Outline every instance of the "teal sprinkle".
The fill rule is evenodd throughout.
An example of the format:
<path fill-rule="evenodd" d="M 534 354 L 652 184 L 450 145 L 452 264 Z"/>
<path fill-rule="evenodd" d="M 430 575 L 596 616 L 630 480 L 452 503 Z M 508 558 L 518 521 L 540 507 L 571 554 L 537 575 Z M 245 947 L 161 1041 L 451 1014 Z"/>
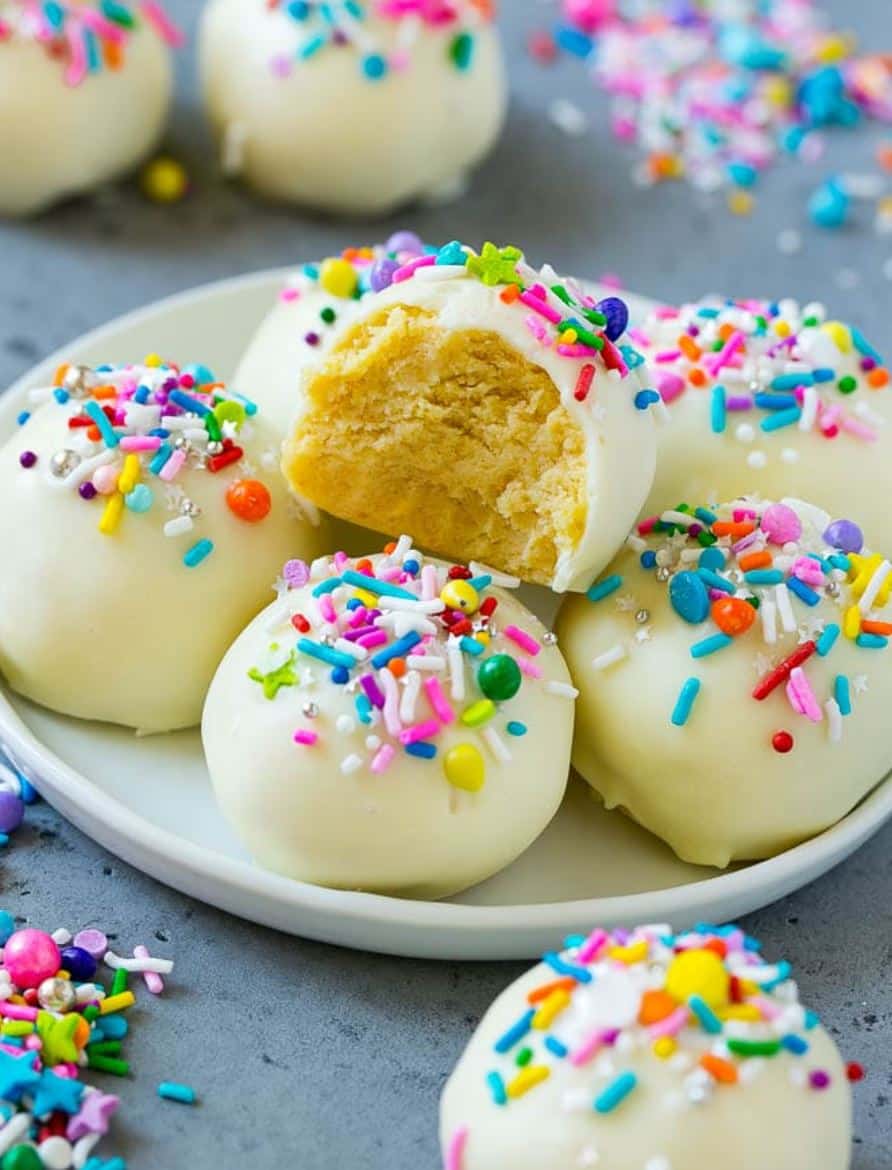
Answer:
<path fill-rule="evenodd" d="M 764 432 L 772 432 L 796 424 L 801 417 L 801 410 L 798 406 L 775 412 L 763 418 L 760 423 L 760 429 Z"/>
<path fill-rule="evenodd" d="M 819 595 L 807 585 L 796 577 L 789 577 L 786 583 L 788 590 L 794 594 L 808 606 L 813 607 L 819 603 L 820 599 Z"/>
<path fill-rule="evenodd" d="M 342 579 L 339 577 L 331 577 L 317 584 L 312 591 L 312 596 L 317 598 L 326 594 L 330 594 L 342 584 Z"/>
<path fill-rule="evenodd" d="M 554 1036 L 549 1035 L 544 1042 L 546 1048 L 554 1055 L 560 1059 L 566 1057 L 569 1049 Z"/>
<path fill-rule="evenodd" d="M 701 688 L 701 681 L 695 677 L 690 677 L 683 685 L 671 716 L 671 723 L 676 726 L 684 726 L 688 721 L 695 701 Z"/>
<path fill-rule="evenodd" d="M 717 385 L 712 389 L 711 402 L 711 424 L 712 432 L 716 434 L 724 433 L 726 426 L 726 391 L 724 386 Z"/>
<path fill-rule="evenodd" d="M 836 568 L 846 572 L 850 571 L 851 567 L 851 563 L 849 557 L 840 553 L 835 553 L 828 558 L 831 565 Z"/>
<path fill-rule="evenodd" d="M 817 652 L 819 656 L 826 657 L 835 644 L 839 637 L 841 632 L 840 627 L 837 623 L 831 623 L 825 628 L 817 642 Z"/>
<path fill-rule="evenodd" d="M 614 574 L 595 583 L 590 587 L 586 594 L 587 598 L 592 602 L 597 602 L 602 600 L 621 587 L 623 580 L 622 576 L 618 574 Z"/>
<path fill-rule="evenodd" d="M 417 601 L 416 595 L 389 583 L 349 569 L 342 576 L 343 583 L 363 589 L 378 596 L 387 596 Z"/>
<path fill-rule="evenodd" d="M 494 1044 L 495 1051 L 500 1054 L 506 1054 L 510 1049 L 527 1035 L 530 1030 L 535 1013 L 535 1009 L 529 1009 L 524 1015 L 509 1028 Z"/>
<path fill-rule="evenodd" d="M 494 1071 L 487 1074 L 486 1080 L 494 1105 L 503 1106 L 508 1102 L 507 1094 L 503 1079 L 498 1072 Z"/>
<path fill-rule="evenodd" d="M 865 633 L 860 633 L 856 639 L 856 643 L 860 648 L 869 649 L 883 649 L 887 647 L 889 643 L 889 638 L 881 635 Z"/>
<path fill-rule="evenodd" d="M 519 721 L 511 721 L 506 725 L 506 730 L 509 735 L 516 737 L 521 737 L 527 734 L 527 728 L 525 724 Z"/>
<path fill-rule="evenodd" d="M 349 670 L 355 666 L 355 659 L 351 656 L 324 644 L 315 642 L 309 638 L 303 637 L 297 641 L 297 651 L 333 666 L 340 666 Z"/>
<path fill-rule="evenodd" d="M 886 365 L 881 355 L 864 336 L 858 328 L 851 327 L 850 332 L 853 343 L 860 353 L 875 360 L 878 365 Z"/>
<path fill-rule="evenodd" d="M 355 705 L 358 717 L 363 724 L 368 725 L 372 723 L 372 704 L 365 693 L 358 693 L 355 698 Z"/>
<path fill-rule="evenodd" d="M 488 588 L 492 583 L 492 576 L 484 573 L 483 575 L 466 580 L 466 584 L 474 588 L 477 592 L 481 592 Z"/>
<path fill-rule="evenodd" d="M 699 567 L 697 573 L 707 586 L 717 589 L 729 594 L 734 594 L 736 590 L 734 585 L 718 574 L 707 568 Z"/>
<path fill-rule="evenodd" d="M 460 648 L 463 652 L 471 655 L 475 657 L 483 654 L 485 647 L 477 640 L 468 636 L 462 636 L 459 643 Z"/>
<path fill-rule="evenodd" d="M 688 1006 L 695 1015 L 706 1033 L 714 1035 L 720 1034 L 723 1029 L 722 1023 L 702 997 L 698 995 L 692 995 L 688 1001 Z"/>
<path fill-rule="evenodd" d="M 773 569 L 759 569 L 752 570 L 744 574 L 744 579 L 747 584 L 754 585 L 770 585 L 783 583 L 784 575 L 781 570 Z"/>
<path fill-rule="evenodd" d="M 119 445 L 119 438 L 108 418 L 96 400 L 90 400 L 85 405 L 84 410 L 96 425 L 107 447 L 114 448 Z"/>
<path fill-rule="evenodd" d="M 842 715 L 849 716 L 852 711 L 850 684 L 846 675 L 837 675 L 834 681 L 834 697 Z"/>
<path fill-rule="evenodd" d="M 703 523 L 710 526 L 719 518 L 715 513 L 703 507 L 696 507 L 694 515 Z"/>
<path fill-rule="evenodd" d="M 183 556 L 183 562 L 185 566 L 191 568 L 196 567 L 202 563 L 214 550 L 214 545 L 212 541 L 208 539 L 202 539 L 195 543 Z"/>
<path fill-rule="evenodd" d="M 631 1072 L 625 1072 L 618 1077 L 597 1096 L 594 1103 L 594 1108 L 597 1113 L 604 1114 L 610 1113 L 622 1103 L 637 1086 L 638 1082 L 637 1076 Z"/>
<path fill-rule="evenodd" d="M 321 35 L 317 35 L 304 43 L 298 50 L 297 55 L 299 60 L 306 60 L 312 57 L 322 49 L 326 43 L 326 38 Z"/>
<path fill-rule="evenodd" d="M 690 649 L 691 656 L 696 659 L 708 656 L 732 644 L 733 638 L 719 632 L 718 634 L 708 637 L 692 645 Z"/>
<path fill-rule="evenodd" d="M 152 474 L 158 476 L 172 454 L 172 448 L 166 443 L 162 443 L 149 465 L 149 469 Z"/>

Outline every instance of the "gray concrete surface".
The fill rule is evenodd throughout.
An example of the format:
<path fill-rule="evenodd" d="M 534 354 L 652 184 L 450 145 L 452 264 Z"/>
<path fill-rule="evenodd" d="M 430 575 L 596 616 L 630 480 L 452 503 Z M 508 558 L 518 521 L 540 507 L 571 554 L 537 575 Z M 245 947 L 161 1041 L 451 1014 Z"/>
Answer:
<path fill-rule="evenodd" d="M 609 141 L 602 109 L 572 61 L 547 70 L 526 60 L 525 35 L 552 13 L 538 0 L 504 0 L 502 20 L 513 63 L 513 103 L 508 133 L 461 204 L 399 216 L 393 223 L 344 225 L 258 204 L 215 180 L 197 99 L 192 59 L 181 57 L 171 148 L 187 163 L 196 188 L 192 200 L 173 210 L 149 205 L 130 187 L 66 206 L 32 223 L 0 225 L 0 385 L 5 385 L 54 347 L 128 309 L 203 281 L 325 254 L 328 249 L 385 235 L 398 221 L 430 238 L 517 241 L 531 256 L 590 275 L 617 271 L 631 288 L 674 300 L 713 290 L 823 298 L 888 346 L 887 314 L 892 286 L 881 270 L 892 249 L 873 234 L 866 205 L 857 228 L 826 236 L 806 225 L 806 195 L 831 169 L 872 171 L 869 134 L 834 139 L 830 157 L 814 167 L 787 165 L 764 181 L 755 215 L 743 220 L 702 202 L 684 186 L 644 192 L 630 185 L 631 156 Z M 178 961 L 169 994 L 136 1010 L 130 1050 L 133 1081 L 111 1085 L 126 1098 L 115 1138 L 104 1148 L 126 1155 L 131 1170 L 208 1170 L 212 1167 L 313 1170 L 432 1170 L 436 1165 L 436 1106 L 440 1086 L 487 1003 L 521 968 L 517 965 L 454 965 L 391 960 L 293 940 L 228 917 L 161 887 L 100 850 L 46 806 L 39 807 L 2 858 L 0 905 L 38 926 L 101 924 L 129 945 L 142 940 Z M 855 1170 L 892 1168 L 892 993 L 892 829 L 891 825 L 853 859 L 818 883 L 748 920 L 746 927 L 796 964 L 807 999 L 821 1012 L 849 1056 L 865 1062 L 870 1078 L 856 1089 Z M 829 8 L 876 48 L 892 48 L 888 6 L 875 0 L 837 0 Z M 593 113 L 587 136 L 571 140 L 549 125 L 545 111 L 554 97 L 569 97 Z M 164 1077 L 192 1082 L 202 1098 L 195 1110 L 158 1102 L 153 1089 Z M 778 253 L 776 233 L 790 226 L 804 231 L 805 249 L 791 258 Z M 170 9 L 191 30 L 199 0 L 171 0 Z"/>

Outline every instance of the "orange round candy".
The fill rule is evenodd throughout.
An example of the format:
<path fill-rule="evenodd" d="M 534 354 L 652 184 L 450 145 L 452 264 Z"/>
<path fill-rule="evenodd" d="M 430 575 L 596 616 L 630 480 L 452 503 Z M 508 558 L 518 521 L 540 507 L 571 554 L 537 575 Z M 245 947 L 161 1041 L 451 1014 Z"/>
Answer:
<path fill-rule="evenodd" d="M 732 597 L 724 597 L 713 602 L 711 609 L 711 617 L 721 632 L 732 637 L 736 637 L 748 631 L 755 621 L 756 612 L 753 606 L 744 600 Z"/>
<path fill-rule="evenodd" d="M 249 479 L 242 479 L 233 482 L 227 490 L 226 501 L 229 508 L 239 519 L 251 523 L 262 521 L 271 511 L 271 498 L 267 487 L 260 481 Z"/>

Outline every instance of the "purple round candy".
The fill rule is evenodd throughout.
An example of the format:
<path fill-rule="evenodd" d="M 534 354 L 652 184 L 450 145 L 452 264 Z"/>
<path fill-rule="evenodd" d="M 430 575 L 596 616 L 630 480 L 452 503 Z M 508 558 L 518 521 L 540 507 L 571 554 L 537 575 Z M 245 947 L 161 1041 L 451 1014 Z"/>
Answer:
<path fill-rule="evenodd" d="M 608 339 L 613 342 L 617 341 L 626 330 L 629 320 L 629 311 L 625 301 L 618 297 L 608 297 L 597 304 L 597 308 L 606 318 L 606 323 L 604 327 L 604 331 Z"/>
<path fill-rule="evenodd" d="M 375 262 L 372 266 L 369 279 L 372 292 L 381 292 L 392 284 L 394 274 L 400 266 L 398 262 L 388 258 L 384 258 Z"/>
<path fill-rule="evenodd" d="M 385 245 L 385 251 L 396 253 L 408 253 L 414 256 L 422 256 L 425 251 L 425 245 L 418 235 L 413 232 L 404 230 L 397 232 L 390 236 Z"/>
<path fill-rule="evenodd" d="M 103 932 L 95 928 L 87 928 L 78 932 L 73 939 L 73 945 L 84 950 L 98 962 L 105 954 L 108 949 L 108 940 Z"/>
<path fill-rule="evenodd" d="M 796 541 L 801 537 L 802 527 L 798 514 L 791 508 L 783 504 L 771 504 L 762 515 L 761 526 L 763 532 L 771 543 L 781 546 L 786 543 Z"/>
<path fill-rule="evenodd" d="M 7 833 L 14 831 L 20 826 L 24 817 L 25 806 L 22 800 L 11 791 L 2 790 L 0 794 L 0 832 Z"/>
<path fill-rule="evenodd" d="M 830 1074 L 824 1070 L 820 1069 L 815 1069 L 810 1072 L 809 1077 L 809 1082 L 812 1088 L 819 1090 L 825 1090 L 830 1086 L 831 1080 Z"/>
<path fill-rule="evenodd" d="M 66 970 L 75 982 L 86 982 L 92 979 L 97 969 L 97 961 L 89 952 L 82 947 L 73 945 L 64 948 L 61 952 L 62 967 Z"/>
<path fill-rule="evenodd" d="M 319 334 L 314 331 L 310 331 L 305 334 L 304 339 L 305 343 L 311 346 L 318 346 L 320 339 Z"/>
<path fill-rule="evenodd" d="M 30 469 L 36 464 L 38 458 L 36 453 L 30 450 L 26 450 L 21 452 L 19 459 L 20 464 L 23 468 Z"/>
<path fill-rule="evenodd" d="M 78 491 L 81 498 L 88 501 L 93 499 L 97 494 L 97 490 L 91 481 L 85 481 L 79 485 Z"/>
<path fill-rule="evenodd" d="M 822 535 L 827 544 L 845 553 L 858 553 L 862 550 L 864 542 L 862 532 L 859 526 L 850 520 L 843 519 L 832 522 Z"/>

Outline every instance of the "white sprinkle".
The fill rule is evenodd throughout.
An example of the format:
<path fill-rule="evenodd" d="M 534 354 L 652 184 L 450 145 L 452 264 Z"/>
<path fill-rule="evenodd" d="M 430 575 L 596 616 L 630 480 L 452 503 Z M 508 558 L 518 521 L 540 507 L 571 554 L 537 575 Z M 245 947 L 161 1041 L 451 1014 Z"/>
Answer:
<path fill-rule="evenodd" d="M 772 645 L 776 643 L 777 639 L 777 630 L 776 625 L 777 611 L 777 607 L 774 602 L 766 598 L 762 602 L 760 609 L 763 637 L 766 644 Z"/>
<path fill-rule="evenodd" d="M 384 563 L 395 564 L 402 564 L 412 546 L 412 537 L 403 533 L 399 538 L 392 552 L 384 558 Z"/>
<path fill-rule="evenodd" d="M 801 415 L 798 426 L 801 431 L 810 431 L 813 427 L 817 416 L 818 404 L 818 394 L 816 388 L 812 386 L 805 389 L 803 397 L 803 403 Z"/>
<path fill-rule="evenodd" d="M 633 532 L 627 539 L 626 544 L 632 550 L 639 553 L 645 551 L 647 548 L 647 541 Z"/>
<path fill-rule="evenodd" d="M 190 516 L 178 516 L 166 522 L 163 527 L 164 536 L 171 538 L 186 534 L 192 531 L 194 527 L 194 522 Z"/>
<path fill-rule="evenodd" d="M 795 632 L 798 628 L 796 619 L 793 610 L 789 591 L 784 583 L 775 586 L 775 598 L 778 612 L 783 630 L 788 633 Z"/>
<path fill-rule="evenodd" d="M 892 569 L 892 564 L 887 560 L 883 560 L 874 572 L 859 601 L 859 609 L 862 614 L 868 614 Z"/>
<path fill-rule="evenodd" d="M 755 429 L 751 424 L 745 423 L 740 423 L 735 430 L 735 436 L 739 441 L 747 443 L 753 442 L 755 438 Z"/>
<path fill-rule="evenodd" d="M 843 718 L 838 704 L 834 698 L 831 698 L 823 705 L 828 719 L 828 727 L 830 742 L 837 743 L 841 741 L 843 728 Z"/>
<path fill-rule="evenodd" d="M 854 407 L 854 412 L 864 421 L 877 428 L 884 426 L 886 422 L 885 418 L 871 409 L 869 405 L 863 400 L 859 400 Z"/>
<path fill-rule="evenodd" d="M 622 644 L 617 643 L 613 647 L 594 658 L 591 664 L 595 670 L 602 671 L 619 662 L 627 656 L 627 652 L 625 648 Z"/>
<path fill-rule="evenodd" d="M 450 635 L 447 644 L 447 657 L 449 665 L 451 688 L 451 697 L 457 701 L 462 701 L 465 697 L 464 660 L 459 640 Z"/>
<path fill-rule="evenodd" d="M 520 583 L 520 578 L 502 573 L 480 562 L 471 561 L 468 567 L 474 577 L 483 576 L 490 576 L 492 579 L 492 584 L 501 588 L 512 589 L 519 587 Z"/>
<path fill-rule="evenodd" d="M 330 559 L 324 555 L 313 560 L 310 566 L 310 580 L 315 580 L 326 577 L 331 576 L 330 565 Z"/>
<path fill-rule="evenodd" d="M 800 457 L 799 452 L 793 448 L 786 447 L 781 450 L 780 457 L 782 462 L 788 465 L 794 464 L 798 462 Z"/>
<path fill-rule="evenodd" d="M 335 726 L 338 732 L 343 735 L 351 734 L 355 731 L 356 723 L 351 715 L 343 713 L 337 717 Z"/>
<path fill-rule="evenodd" d="M 149 956 L 142 958 L 127 958 L 118 955 L 109 949 L 105 954 L 103 962 L 114 970 L 121 969 L 128 972 L 141 973 L 148 972 L 160 974 L 170 974 L 173 970 L 174 964 L 171 960 Z"/>
<path fill-rule="evenodd" d="M 416 615 L 411 613 L 399 611 L 395 613 L 382 614 L 375 623 L 379 628 L 390 629 L 396 638 L 400 638 L 408 633 L 413 632 L 423 635 L 434 635 L 438 633 L 438 627 L 421 614 Z"/>
<path fill-rule="evenodd" d="M 668 1158 L 662 1156 L 658 1156 L 648 1160 L 645 1166 L 644 1170 L 672 1170 L 671 1164 Z"/>
<path fill-rule="evenodd" d="M 388 670 L 380 670 L 378 674 L 378 679 L 385 696 L 383 711 L 385 725 L 389 734 L 397 738 L 403 729 L 403 725 L 399 713 L 400 698 L 399 685 L 395 676 Z"/>
<path fill-rule="evenodd" d="M 32 1115 L 27 1112 L 20 1112 L 11 1117 L 0 1130 L 0 1154 L 4 1153 L 14 1145 L 18 1144 L 19 1140 L 25 1137 L 29 1130 L 32 1122 Z"/>
<path fill-rule="evenodd" d="M 750 468 L 754 470 L 759 470 L 764 468 L 767 464 L 767 457 L 765 453 L 761 451 L 752 451 L 747 457 L 747 463 Z"/>
<path fill-rule="evenodd" d="M 428 265 L 416 269 L 413 274 L 413 279 L 429 282 L 438 282 L 468 276 L 466 265 Z"/>
<path fill-rule="evenodd" d="M 407 668 L 421 671 L 436 672 L 442 672 L 446 667 L 446 659 L 437 656 L 429 655 L 415 655 L 409 654 L 406 659 Z"/>
<path fill-rule="evenodd" d="M 71 942 L 72 936 L 70 932 L 64 928 L 60 928 L 53 932 L 51 936 L 59 947 L 65 947 Z"/>
<path fill-rule="evenodd" d="M 403 692 L 400 702 L 399 715 L 404 724 L 413 724 L 416 720 L 416 706 L 421 684 L 421 676 L 418 671 L 409 669 L 405 675 Z"/>
<path fill-rule="evenodd" d="M 446 608 L 445 603 L 438 599 L 428 600 L 381 596 L 377 602 L 375 607 L 385 611 L 411 612 L 418 614 L 435 615 L 444 612 Z"/>
<path fill-rule="evenodd" d="M 111 463 L 116 459 L 115 451 L 111 450 L 104 450 L 97 454 L 84 459 L 64 477 L 58 479 L 50 475 L 45 476 L 45 482 L 52 487 L 70 488 L 78 486 L 90 478 L 95 470 Z"/>
<path fill-rule="evenodd" d="M 85 1004 L 98 1000 L 104 999 L 106 995 L 105 990 L 97 985 L 92 983 L 78 984 L 75 992 L 76 1002 L 78 1005 Z"/>
<path fill-rule="evenodd" d="M 226 124 L 222 138 L 220 163 L 224 175 L 228 177 L 235 177 L 242 173 L 244 165 L 245 148 L 248 135 L 244 122 L 232 121 Z"/>
<path fill-rule="evenodd" d="M 549 106 L 548 115 L 551 123 L 568 136 L 579 137 L 587 132 L 589 124 L 588 119 L 584 112 L 573 103 L 565 99 L 556 99 Z"/>
<path fill-rule="evenodd" d="M 344 758 L 341 762 L 340 766 L 340 770 L 344 775 L 348 775 L 360 769 L 363 764 L 362 758 L 357 754 L 353 753 Z"/>
<path fill-rule="evenodd" d="M 345 638 L 337 638 L 334 644 L 334 649 L 353 657 L 355 661 L 363 661 L 368 657 L 369 651 L 364 647 L 358 645 Z"/>
<path fill-rule="evenodd" d="M 82 1170 L 90 1156 L 93 1149 L 102 1137 L 101 1133 L 92 1132 L 87 1134 L 76 1142 L 74 1146 L 72 1164 L 75 1170 Z"/>
<path fill-rule="evenodd" d="M 378 736 L 374 735 L 368 735 L 365 740 L 365 745 L 368 751 L 375 751 L 380 747 L 382 742 Z"/>
<path fill-rule="evenodd" d="M 491 725 L 483 729 L 482 736 L 497 762 L 510 763 L 512 759 L 511 754 L 507 746 L 498 733 Z"/>
<path fill-rule="evenodd" d="M 578 689 L 569 684 L 554 680 L 546 683 L 543 689 L 548 693 L 574 700 L 578 697 L 579 693 Z"/>
<path fill-rule="evenodd" d="M 698 522 L 696 518 L 690 514 L 674 510 L 667 510 L 661 514 L 660 520 L 665 523 L 682 526 L 686 528 Z"/>

